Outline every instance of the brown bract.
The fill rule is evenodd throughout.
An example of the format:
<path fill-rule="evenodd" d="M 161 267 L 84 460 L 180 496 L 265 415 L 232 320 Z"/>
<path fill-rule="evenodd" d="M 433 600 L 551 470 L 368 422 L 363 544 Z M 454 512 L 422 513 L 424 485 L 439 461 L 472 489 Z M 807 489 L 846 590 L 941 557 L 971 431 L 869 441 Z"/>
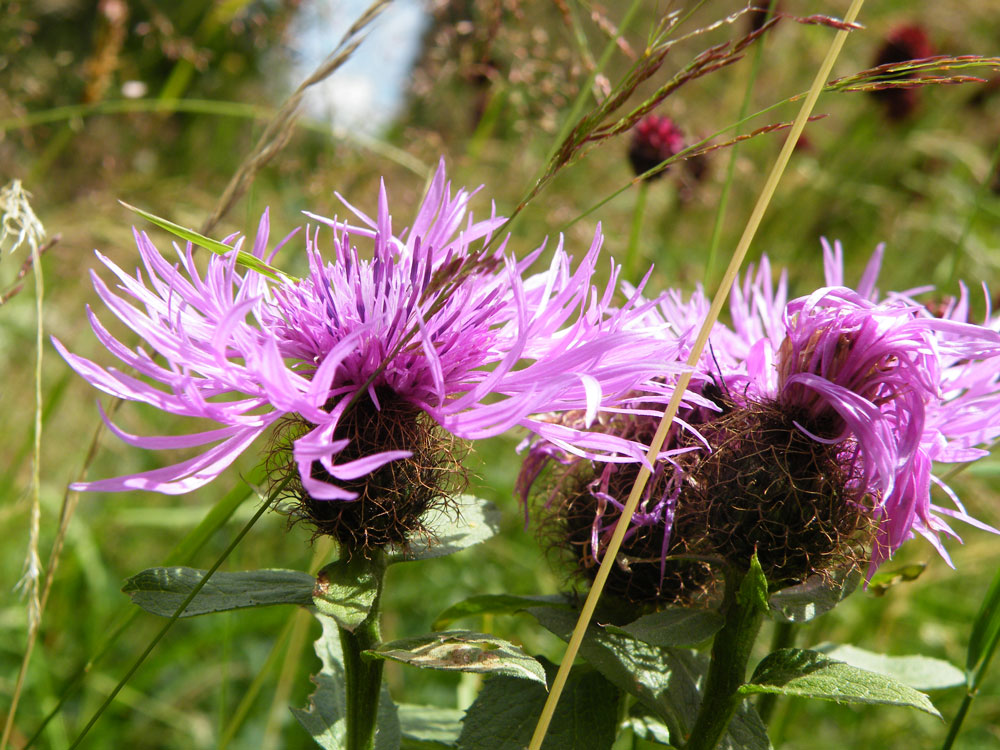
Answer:
<path fill-rule="evenodd" d="M 551 466 L 535 486 L 533 495 L 545 504 L 536 511 L 540 535 L 549 554 L 572 568 L 575 576 L 588 583 L 593 581 L 620 515 L 618 510 L 593 494 L 606 465 L 585 460 L 576 460 L 567 465 Z M 691 552 L 687 539 L 672 533 L 668 541 L 667 554 L 671 558 L 663 567 L 665 525 L 635 526 L 623 544 L 604 587 L 608 595 L 643 610 L 651 610 L 666 604 L 689 603 L 706 595 L 712 586 L 713 576 L 709 565 L 701 560 L 675 559 Z M 603 427 L 617 434 L 648 443 L 654 436 L 659 420 L 655 417 L 618 415 Z M 612 465 L 606 493 L 624 503 L 636 480 L 640 466 L 634 463 Z M 660 497 L 673 479 L 671 470 L 652 477 L 649 484 L 650 497 Z M 676 428 L 667 438 L 666 448 L 676 444 Z M 599 525 L 597 550 L 593 543 L 595 523 Z"/>
<path fill-rule="evenodd" d="M 813 575 L 825 576 L 852 563 L 861 564 L 872 541 L 875 528 L 867 499 L 859 490 L 857 445 L 851 440 L 831 444 L 814 440 L 796 426 L 797 422 L 819 436 L 830 432 L 826 425 L 810 424 L 803 414 L 786 413 L 777 403 L 751 403 L 732 410 L 698 429 L 714 450 L 691 455 L 675 523 L 675 534 L 701 538 L 694 546 L 741 569 L 747 569 L 755 552 L 771 586 L 796 584 Z"/>
<path fill-rule="evenodd" d="M 376 391 L 380 409 L 366 396 L 362 396 L 344 413 L 333 438 L 351 441 L 337 457 L 338 462 L 346 462 L 380 452 L 402 450 L 412 451 L 412 457 L 389 462 L 371 473 L 351 481 L 336 480 L 336 485 L 359 494 L 354 501 L 313 499 L 303 488 L 291 452 L 293 441 L 315 427 L 302 419 L 290 418 L 283 421 L 273 435 L 266 459 L 268 475 L 272 485 L 288 481 L 281 495 L 293 523 L 304 522 L 312 528 L 314 537 L 331 536 L 341 544 L 344 554 L 349 556 L 359 552 L 367 557 L 370 552 L 390 545 L 406 548 L 415 540 L 429 545 L 433 539 L 421 520 L 429 510 L 447 508 L 451 498 L 462 492 L 468 484 L 467 474 L 462 465 L 467 449 L 465 443 L 441 428 L 422 410 L 400 398 L 390 388 L 378 387 Z M 313 477 L 322 480 L 332 479 L 317 461 L 313 467 Z"/>
<path fill-rule="evenodd" d="M 812 576 L 828 577 L 840 569 L 866 562 L 876 528 L 869 499 L 860 488 L 858 446 L 850 439 L 831 444 L 810 438 L 796 423 L 817 435 L 830 436 L 833 425 L 810 423 L 806 415 L 786 413 L 777 403 L 734 403 L 710 384 L 705 392 L 722 410 L 711 415 L 704 409 L 686 416 L 711 448 L 689 432 L 673 429 L 663 448 L 690 448 L 650 478 L 650 501 L 637 518 L 659 498 L 677 493 L 668 532 L 666 518 L 635 520 L 604 586 L 608 594 L 644 612 L 669 604 L 692 605 L 718 594 L 723 565 L 745 571 L 755 553 L 770 584 L 776 588 L 799 583 Z M 541 536 L 551 554 L 569 561 L 578 577 L 592 582 L 621 512 L 600 494 L 603 465 L 575 459 L 567 464 L 551 464 L 534 487 Z M 616 417 L 605 428 L 648 443 L 659 421 L 654 417 Z M 607 481 L 606 494 L 624 503 L 639 473 L 639 464 L 614 465 Z"/>

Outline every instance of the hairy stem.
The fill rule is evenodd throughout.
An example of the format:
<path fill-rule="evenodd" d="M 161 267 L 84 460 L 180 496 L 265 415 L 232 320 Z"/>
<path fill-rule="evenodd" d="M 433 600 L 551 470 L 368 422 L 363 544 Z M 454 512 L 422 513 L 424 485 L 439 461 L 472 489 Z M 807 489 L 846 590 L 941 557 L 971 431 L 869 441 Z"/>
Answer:
<path fill-rule="evenodd" d="M 384 662 L 380 659 L 370 659 L 363 656 L 364 651 L 375 648 L 380 643 L 379 618 L 379 604 L 377 599 L 367 619 L 352 632 L 342 627 L 338 628 L 342 647 L 345 678 L 347 733 L 345 750 L 373 750 L 375 737 L 382 677 Z"/>
<path fill-rule="evenodd" d="M 757 602 L 743 598 L 736 593 L 740 585 L 733 575 L 728 577 L 724 605 L 725 625 L 716 635 L 713 643 L 710 666 L 704 689 L 702 702 L 692 731 L 684 750 L 711 750 L 716 747 L 743 698 L 738 691 L 745 681 L 747 663 L 762 622 L 764 611 Z"/>

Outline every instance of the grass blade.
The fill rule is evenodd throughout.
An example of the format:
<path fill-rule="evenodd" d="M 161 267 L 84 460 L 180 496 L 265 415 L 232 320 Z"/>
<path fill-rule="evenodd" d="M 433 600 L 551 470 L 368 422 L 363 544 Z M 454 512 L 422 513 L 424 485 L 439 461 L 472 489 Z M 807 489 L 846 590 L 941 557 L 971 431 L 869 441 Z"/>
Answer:
<path fill-rule="evenodd" d="M 124 202 L 119 201 L 123 206 L 177 237 L 219 255 L 225 255 L 233 252 L 235 247 L 210 238 L 189 229 Z M 296 279 L 281 271 L 271 266 L 261 259 L 240 249 L 237 253 L 237 263 L 277 281 L 285 279 Z"/>

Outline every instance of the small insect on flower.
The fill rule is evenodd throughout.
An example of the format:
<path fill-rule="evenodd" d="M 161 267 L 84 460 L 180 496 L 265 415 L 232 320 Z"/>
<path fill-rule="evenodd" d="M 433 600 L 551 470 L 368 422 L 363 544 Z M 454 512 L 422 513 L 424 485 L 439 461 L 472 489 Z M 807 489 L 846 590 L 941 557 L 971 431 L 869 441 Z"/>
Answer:
<path fill-rule="evenodd" d="M 600 232 L 575 270 L 559 239 L 548 270 L 528 277 L 524 274 L 545 246 L 516 261 L 493 236 L 505 220 L 495 214 L 476 222 L 467 212 L 471 193 L 452 190 L 440 165 L 409 229 L 394 234 L 384 184 L 374 219 L 348 205 L 359 224 L 308 214 L 332 235 L 332 259 L 324 260 L 320 228 L 306 229 L 307 277 L 274 279 L 237 267 L 237 253 L 209 258 L 204 274 L 198 269 L 191 246 L 178 251 L 179 267 L 167 262 L 144 233 L 134 234 L 148 280 L 128 274 L 101 254 L 97 255 L 121 283 L 115 291 L 93 273 L 94 286 L 107 307 L 157 353 L 125 347 L 89 312 L 92 328 L 107 350 L 138 373 L 137 377 L 72 354 L 57 340 L 55 345 L 73 368 L 95 386 L 116 397 L 144 403 L 176 415 L 202 418 L 221 425 L 203 432 L 170 437 L 142 437 L 108 425 L 127 444 L 148 449 L 197 448 L 198 456 L 163 468 L 74 485 L 88 491 L 148 490 L 172 494 L 188 492 L 213 480 L 260 436 L 271 434 L 264 461 L 273 485 L 281 485 L 294 513 L 351 549 L 365 550 L 407 542 L 422 532 L 420 517 L 464 485 L 462 439 L 490 438 L 519 424 L 568 451 L 595 459 L 638 460 L 643 446 L 588 429 L 605 410 L 624 408 L 623 395 L 636 392 L 663 400 L 671 390 L 654 376 L 677 370 L 676 354 L 632 324 L 647 313 L 637 292 L 619 308 L 613 306 L 616 270 L 603 291 L 591 285 L 602 241 Z M 289 238 L 268 250 L 269 220 L 265 212 L 251 253 L 270 263 Z M 540 415 L 572 409 L 588 415 L 581 427 L 570 429 Z"/>

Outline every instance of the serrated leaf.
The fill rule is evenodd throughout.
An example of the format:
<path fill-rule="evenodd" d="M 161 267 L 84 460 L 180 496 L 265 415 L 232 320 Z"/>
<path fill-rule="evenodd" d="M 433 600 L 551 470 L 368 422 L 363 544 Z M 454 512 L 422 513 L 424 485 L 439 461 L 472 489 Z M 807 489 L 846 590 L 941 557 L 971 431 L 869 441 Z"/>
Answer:
<path fill-rule="evenodd" d="M 921 655 L 890 656 L 869 651 L 845 644 L 825 644 L 814 649 L 828 656 L 856 667 L 889 676 L 917 690 L 924 691 L 945 689 L 965 684 L 965 672 L 946 661 Z"/>
<path fill-rule="evenodd" d="M 926 563 L 914 563 L 880 571 L 872 576 L 866 588 L 867 592 L 875 596 L 883 596 L 890 588 L 901 583 L 913 581 L 920 577 L 927 567 Z"/>
<path fill-rule="evenodd" d="M 341 559 L 327 565 L 318 573 L 312 595 L 313 603 L 321 614 L 331 617 L 342 627 L 353 632 L 368 616 L 379 594 L 384 575 L 385 559 L 381 554 L 367 560 L 363 555 L 358 554 L 349 559 Z"/>
<path fill-rule="evenodd" d="M 700 686 L 707 672 L 707 659 L 685 649 L 657 648 L 628 636 L 608 632 L 591 624 L 583 637 L 579 653 L 586 661 L 620 689 L 636 697 L 647 709 L 664 722 L 673 736 L 686 737 L 693 727 L 701 701 Z M 765 727 L 751 706 L 743 704 L 738 709 L 718 747 L 723 750 L 767 750 L 770 746 Z M 556 608 L 532 608 L 527 610 L 546 628 L 564 640 L 568 640 L 576 624 L 578 612 Z"/>
<path fill-rule="evenodd" d="M 346 706 L 345 677 L 340 639 L 336 621 L 324 616 L 318 616 L 323 632 L 315 643 L 315 650 L 322 663 L 322 670 L 310 678 L 317 687 L 309 699 L 309 707 L 305 709 L 291 708 L 292 713 L 317 744 L 326 750 L 344 750 L 346 737 Z M 400 724 L 396 709 L 385 685 L 383 684 L 379 701 L 375 741 L 375 750 L 399 750 L 401 739 Z"/>
<path fill-rule="evenodd" d="M 219 255 L 227 255 L 234 251 L 233 247 L 219 241 L 204 236 L 192 230 L 162 218 L 124 202 L 120 201 L 121 205 L 146 219 L 162 229 L 185 241 Z M 237 261 L 240 265 L 280 282 L 283 277 L 292 280 L 297 279 L 268 264 L 260 258 L 244 251 L 237 251 Z"/>
<path fill-rule="evenodd" d="M 481 595 L 470 597 L 449 607 L 437 616 L 432 626 L 434 630 L 442 629 L 455 620 L 467 617 L 485 614 L 512 614 L 532 607 L 543 606 L 570 607 L 565 598 L 559 595 L 543 596 L 523 596 L 502 594 L 500 595 Z"/>
<path fill-rule="evenodd" d="M 625 626 L 605 625 L 607 632 L 627 635 L 654 646 L 667 647 L 678 647 L 693 646 L 708 640 L 724 626 L 724 617 L 715 610 L 673 607 L 643 616 Z"/>
<path fill-rule="evenodd" d="M 180 617 L 188 617 L 216 612 L 281 604 L 310 605 L 315 578 L 305 573 L 291 570 L 267 569 L 253 571 L 231 572 L 216 572 L 186 608 Z M 147 569 L 128 579 L 122 589 L 136 605 L 156 615 L 172 617 L 180 605 L 201 581 L 207 571 L 179 566 Z"/>
<path fill-rule="evenodd" d="M 969 643 L 966 666 L 971 678 L 970 684 L 978 684 L 978 677 L 974 675 L 991 656 L 1000 640 L 1000 570 L 998 570 L 984 599 L 975 621 Z"/>
<path fill-rule="evenodd" d="M 769 611 L 771 618 L 780 622 L 801 623 L 809 621 L 831 610 L 855 590 L 861 579 L 861 575 L 857 568 L 853 567 L 847 571 L 838 572 L 828 581 L 815 575 L 801 584 L 783 589 L 771 594 L 769 601 Z"/>
<path fill-rule="evenodd" d="M 546 699 L 546 689 L 540 685 L 523 683 L 508 677 L 498 676 L 486 681 L 479 695 L 467 712 L 459 742 L 461 750 L 523 750 L 529 743 Z M 577 667 L 571 670 L 542 745 L 542 750 L 607 750 L 613 743 L 617 729 L 620 692 L 595 670 Z"/>
<path fill-rule="evenodd" d="M 926 695 L 888 676 L 855 667 L 816 651 L 790 648 L 771 653 L 761 661 L 749 683 L 740 688 L 741 694 L 767 693 L 814 698 L 839 702 L 907 706 L 915 708 L 940 718 L 940 714 Z"/>
<path fill-rule="evenodd" d="M 465 711 L 443 707 L 406 704 L 398 704 L 397 708 L 402 736 L 411 746 L 423 748 L 449 748 L 457 746 L 458 739 L 462 729 L 462 721 Z"/>
<path fill-rule="evenodd" d="M 422 668 L 455 671 L 498 674 L 545 683 L 544 670 L 538 661 L 524 653 L 518 646 L 498 637 L 469 631 L 444 631 L 383 643 L 375 649 L 365 652 L 369 656 L 397 661 Z"/>
<path fill-rule="evenodd" d="M 435 508 L 424 515 L 420 520 L 428 533 L 429 537 L 411 541 L 407 549 L 395 549 L 390 552 L 390 562 L 401 562 L 435 558 L 449 555 L 485 541 L 497 534 L 500 530 L 501 512 L 491 502 L 469 495 L 459 496 L 456 503 L 444 508 Z"/>

